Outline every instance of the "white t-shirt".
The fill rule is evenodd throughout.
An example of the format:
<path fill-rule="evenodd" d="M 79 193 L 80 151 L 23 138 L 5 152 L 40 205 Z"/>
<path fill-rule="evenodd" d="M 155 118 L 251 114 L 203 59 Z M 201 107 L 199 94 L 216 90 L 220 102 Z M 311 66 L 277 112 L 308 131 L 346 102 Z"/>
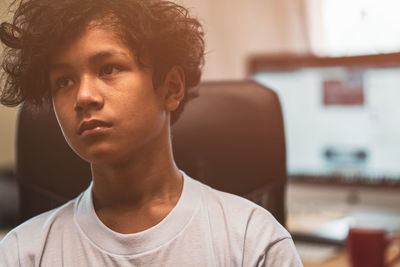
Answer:
<path fill-rule="evenodd" d="M 289 234 L 266 210 L 247 200 L 237 196 L 215 190 L 185 175 L 182 195 L 177 204 L 167 216 L 158 224 L 142 232 L 131 234 L 122 234 L 112 231 L 99 220 L 93 208 L 91 186 L 75 199 L 58 208 L 34 217 L 13 230 L 0 242 L 0 266 L 52 266 L 175 266 L 259 266 L 296 267 L 302 265 Z"/>

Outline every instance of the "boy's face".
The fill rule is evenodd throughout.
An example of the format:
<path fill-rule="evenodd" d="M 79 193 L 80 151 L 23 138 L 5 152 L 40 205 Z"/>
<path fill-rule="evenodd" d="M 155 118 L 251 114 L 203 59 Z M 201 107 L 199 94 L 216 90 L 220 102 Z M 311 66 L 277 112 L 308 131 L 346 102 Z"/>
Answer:
<path fill-rule="evenodd" d="M 63 47 L 51 57 L 50 78 L 53 104 L 55 109 L 56 115 L 66 140 L 76 153 L 86 160 L 92 163 L 122 163 L 135 153 L 144 153 L 150 149 L 159 149 L 163 134 L 169 128 L 165 106 L 163 92 L 161 88 L 154 90 L 152 82 L 152 73 L 150 69 L 139 67 L 133 53 L 123 41 L 111 30 L 98 27 L 90 27 L 77 38 Z"/>

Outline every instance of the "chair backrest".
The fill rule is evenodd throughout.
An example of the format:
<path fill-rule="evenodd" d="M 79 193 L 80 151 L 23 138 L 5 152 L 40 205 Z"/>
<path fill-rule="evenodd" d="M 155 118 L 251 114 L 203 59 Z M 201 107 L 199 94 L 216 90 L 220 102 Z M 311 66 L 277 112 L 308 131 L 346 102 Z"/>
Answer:
<path fill-rule="evenodd" d="M 214 82 L 204 83 L 196 88 L 198 96 L 188 103 L 180 119 L 173 125 L 172 130 L 174 156 L 178 166 L 188 174 L 217 189 L 246 197 L 265 207 L 284 225 L 285 220 L 284 197 L 286 178 L 286 157 L 282 113 L 277 95 L 271 90 L 251 81 L 240 81 L 236 82 Z M 48 104 L 37 110 L 27 105 L 23 105 L 19 114 L 17 145 L 17 170 L 20 192 L 20 202 L 21 220 L 25 220 L 37 214 L 55 207 L 75 197 L 89 185 L 91 176 L 89 165 L 78 157 L 67 145 L 58 126 L 53 110 Z"/>

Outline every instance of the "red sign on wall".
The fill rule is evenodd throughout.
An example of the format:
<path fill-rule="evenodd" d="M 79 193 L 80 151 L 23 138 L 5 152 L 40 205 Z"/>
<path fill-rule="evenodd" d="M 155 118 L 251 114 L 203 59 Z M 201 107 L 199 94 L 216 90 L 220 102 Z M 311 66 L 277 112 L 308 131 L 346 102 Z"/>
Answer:
<path fill-rule="evenodd" d="M 324 105 L 328 106 L 333 105 L 364 105 L 364 97 L 363 82 L 361 73 L 357 72 L 353 73 L 352 72 L 341 79 L 337 78 L 333 79 L 327 79 L 323 81 L 323 101 Z"/>

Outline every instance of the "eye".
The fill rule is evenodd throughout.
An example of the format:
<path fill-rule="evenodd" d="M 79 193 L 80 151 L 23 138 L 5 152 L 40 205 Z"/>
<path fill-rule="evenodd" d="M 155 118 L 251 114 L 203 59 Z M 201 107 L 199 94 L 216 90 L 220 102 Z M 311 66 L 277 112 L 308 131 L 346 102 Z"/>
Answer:
<path fill-rule="evenodd" d="M 55 87 L 56 89 L 60 89 L 71 85 L 73 84 L 73 80 L 70 78 L 66 77 L 62 77 L 57 79 L 56 79 L 55 83 Z"/>
<path fill-rule="evenodd" d="M 111 75 L 116 74 L 121 71 L 122 68 L 118 66 L 109 64 L 110 65 L 105 65 L 105 66 L 101 68 L 99 75 L 100 76 Z"/>

